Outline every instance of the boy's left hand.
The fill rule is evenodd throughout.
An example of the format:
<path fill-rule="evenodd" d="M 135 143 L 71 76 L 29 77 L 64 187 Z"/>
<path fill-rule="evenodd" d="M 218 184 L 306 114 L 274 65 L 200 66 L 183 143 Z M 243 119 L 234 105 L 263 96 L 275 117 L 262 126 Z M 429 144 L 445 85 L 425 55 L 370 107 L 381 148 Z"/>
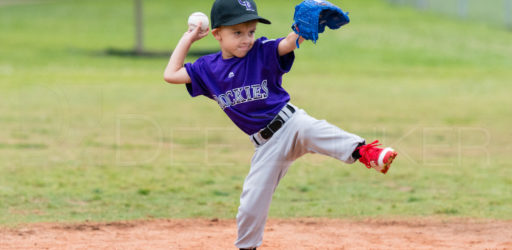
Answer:
<path fill-rule="evenodd" d="M 351 21 L 348 16 L 348 12 L 345 12 L 338 7 L 327 1 L 321 0 L 305 0 L 295 7 L 294 20 L 292 27 L 294 32 L 307 40 L 312 40 L 315 44 L 318 39 L 318 34 L 324 32 L 326 26 L 332 29 L 337 29 Z"/>
<path fill-rule="evenodd" d="M 304 40 L 304 38 L 298 35 L 293 32 L 290 32 L 286 38 L 281 40 L 278 46 L 278 52 L 279 56 L 282 56 L 287 54 L 296 49 L 298 44 L 301 44 Z"/>

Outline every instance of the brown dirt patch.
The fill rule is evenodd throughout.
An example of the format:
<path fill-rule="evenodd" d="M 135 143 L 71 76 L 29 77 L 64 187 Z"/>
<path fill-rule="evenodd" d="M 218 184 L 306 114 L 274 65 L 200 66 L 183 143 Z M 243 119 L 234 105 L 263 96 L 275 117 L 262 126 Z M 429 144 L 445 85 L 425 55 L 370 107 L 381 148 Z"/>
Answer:
<path fill-rule="evenodd" d="M 263 245 L 259 249 L 312 249 L 512 249 L 512 221 L 477 220 L 471 219 L 442 219 L 434 218 L 406 219 L 379 219 L 355 220 L 318 219 L 270 219 L 267 224 Z M 236 249 L 233 245 L 236 235 L 236 225 L 234 220 L 178 219 L 101 223 L 89 223 L 71 224 L 43 223 L 23 225 L 16 228 L 0 228 L 0 249 Z"/>

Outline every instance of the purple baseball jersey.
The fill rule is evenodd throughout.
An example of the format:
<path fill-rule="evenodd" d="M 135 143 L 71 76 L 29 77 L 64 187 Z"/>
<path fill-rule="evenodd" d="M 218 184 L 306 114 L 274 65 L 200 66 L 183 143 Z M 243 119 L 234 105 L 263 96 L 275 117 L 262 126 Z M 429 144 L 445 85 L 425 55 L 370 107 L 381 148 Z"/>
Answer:
<path fill-rule="evenodd" d="M 187 72 L 191 79 L 191 83 L 186 84 L 187 89 L 192 97 L 203 95 L 218 102 L 219 105 L 232 121 L 244 132 L 250 135 L 257 132 L 268 124 L 286 104 L 290 99 L 289 95 L 282 86 L 282 75 L 291 69 L 295 57 L 293 51 L 286 55 L 279 57 L 278 52 L 278 45 L 283 38 L 269 40 L 264 36 L 255 41 L 253 46 L 244 58 L 235 57 L 223 60 L 221 52 L 211 54 L 201 57 L 193 63 L 184 64 Z"/>

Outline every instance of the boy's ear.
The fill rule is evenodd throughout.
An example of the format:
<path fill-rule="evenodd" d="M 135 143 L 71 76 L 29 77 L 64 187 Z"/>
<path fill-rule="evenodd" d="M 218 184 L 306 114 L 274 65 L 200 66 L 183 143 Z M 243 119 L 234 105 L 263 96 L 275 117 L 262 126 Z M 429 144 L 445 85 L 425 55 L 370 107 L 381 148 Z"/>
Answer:
<path fill-rule="evenodd" d="M 213 36 L 214 36 L 216 40 L 220 41 L 221 39 L 219 32 L 220 32 L 220 28 L 216 28 L 211 31 L 211 32 Z"/>

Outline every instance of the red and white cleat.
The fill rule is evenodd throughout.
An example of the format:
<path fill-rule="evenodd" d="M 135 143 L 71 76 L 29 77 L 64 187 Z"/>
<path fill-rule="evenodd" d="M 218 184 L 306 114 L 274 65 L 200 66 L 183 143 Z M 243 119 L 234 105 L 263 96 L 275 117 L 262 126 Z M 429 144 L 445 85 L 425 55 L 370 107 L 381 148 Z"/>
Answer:
<path fill-rule="evenodd" d="M 368 168 L 373 168 L 381 173 L 386 174 L 389 169 L 391 164 L 397 155 L 396 151 L 389 147 L 385 148 L 377 148 L 382 144 L 376 144 L 380 141 L 377 140 L 367 145 L 363 145 L 357 148 L 361 156 L 358 160 L 362 163 Z"/>

